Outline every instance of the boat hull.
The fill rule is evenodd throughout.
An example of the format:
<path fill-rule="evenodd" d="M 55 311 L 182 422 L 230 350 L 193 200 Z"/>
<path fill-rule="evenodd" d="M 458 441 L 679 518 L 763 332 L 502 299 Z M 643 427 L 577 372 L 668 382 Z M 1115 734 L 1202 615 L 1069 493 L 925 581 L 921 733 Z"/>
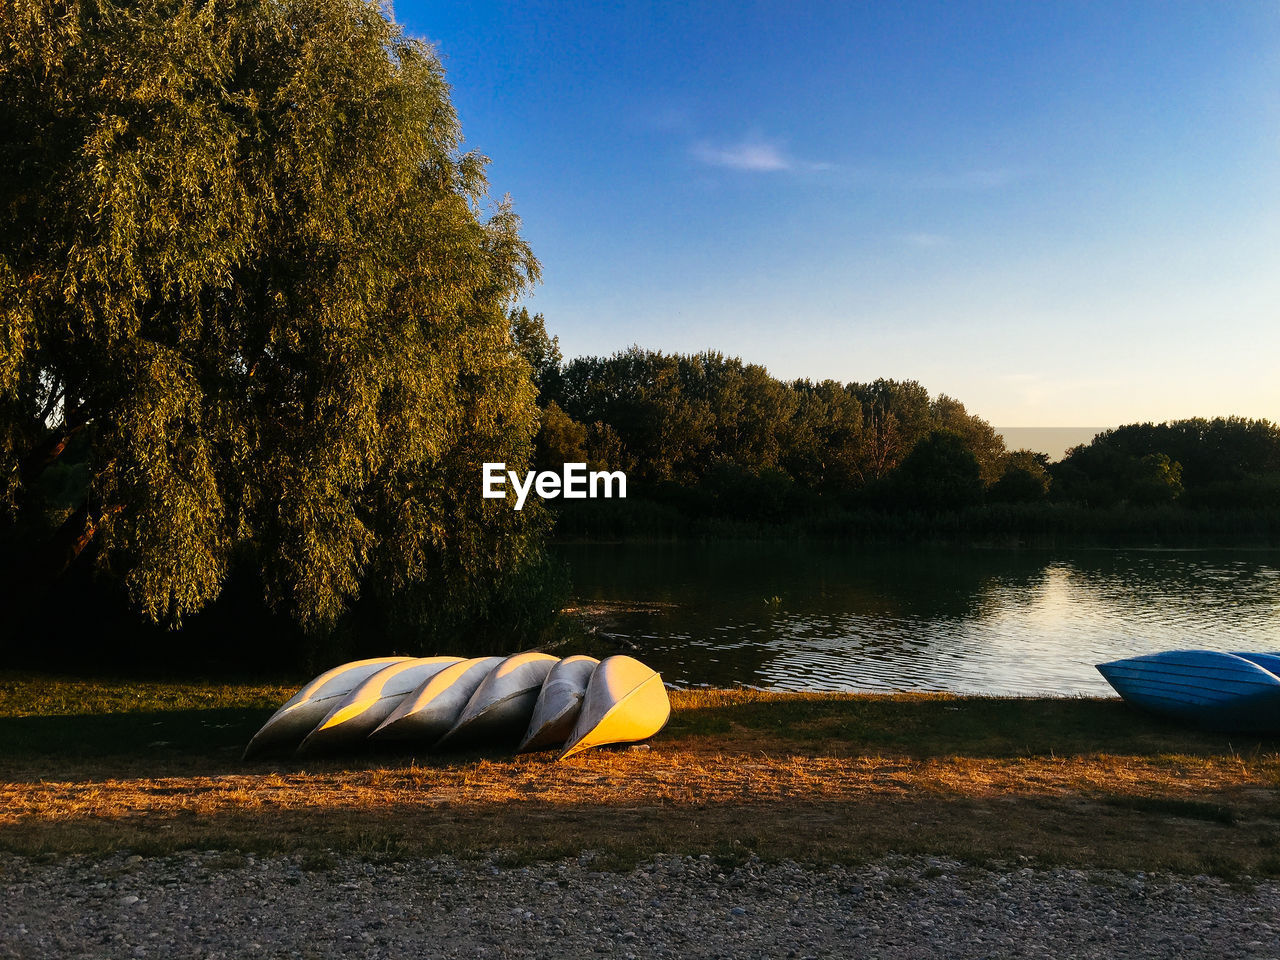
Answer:
<path fill-rule="evenodd" d="M 605 659 L 593 673 L 587 688 L 579 717 L 559 759 L 564 759 L 592 747 L 645 740 L 659 732 L 670 718 L 670 701 L 659 674 L 631 657 L 615 656 Z"/>
<path fill-rule="evenodd" d="M 518 742 L 527 727 L 543 683 L 553 666 L 559 662 L 559 658 L 544 653 L 526 652 L 507 658 L 494 668 L 472 695 L 454 725 L 437 743 L 438 747 L 480 743 L 497 746 L 513 746 Z"/>
<path fill-rule="evenodd" d="M 403 700 L 445 669 L 464 660 L 459 657 L 431 657 L 410 660 L 388 666 L 366 680 L 340 701 L 300 744 L 297 751 L 299 756 L 336 752 L 362 745 L 371 732 L 379 726 Z"/>
<path fill-rule="evenodd" d="M 292 753 L 316 726 L 321 723 L 334 707 L 354 689 L 370 677 L 389 666 L 412 659 L 408 657 L 382 657 L 347 663 L 320 674 L 301 689 L 271 716 L 246 747 L 242 760 L 269 755 L 286 755 Z"/>
<path fill-rule="evenodd" d="M 1241 655 L 1202 650 L 1172 651 L 1100 664 L 1097 669 L 1126 701 L 1146 710 L 1209 729 L 1233 732 L 1280 733 L 1280 677 L 1260 664 L 1280 659 L 1270 655 Z"/>
<path fill-rule="evenodd" d="M 601 661 L 589 656 L 571 656 L 554 665 L 546 678 L 538 695 L 527 730 L 516 752 L 528 752 L 561 747 L 569 740 L 580 712 L 590 678 Z"/>
<path fill-rule="evenodd" d="M 431 678 L 416 691 L 404 699 L 379 726 L 370 733 L 370 740 L 381 741 L 385 740 L 408 741 L 430 745 L 434 743 L 454 725 L 470 698 L 489 674 L 504 659 L 500 657 L 484 657 L 469 659 L 448 667 Z"/>

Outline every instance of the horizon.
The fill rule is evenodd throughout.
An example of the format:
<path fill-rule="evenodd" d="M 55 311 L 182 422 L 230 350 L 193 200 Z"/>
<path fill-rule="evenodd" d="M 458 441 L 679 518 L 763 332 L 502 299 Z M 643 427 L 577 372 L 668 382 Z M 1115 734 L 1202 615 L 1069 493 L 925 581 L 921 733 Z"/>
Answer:
<path fill-rule="evenodd" d="M 1115 427 L 1068 427 L 1054 426 L 1032 427 L 1003 427 L 993 425 L 993 429 L 1002 438 L 1008 450 L 1027 449 L 1049 455 L 1051 463 L 1060 461 L 1071 448 L 1081 444 L 1088 444 L 1097 434 Z"/>
<path fill-rule="evenodd" d="M 433 42 L 443 62 L 468 148 L 488 155 L 492 197 L 511 194 L 544 275 L 526 306 L 543 314 L 567 355 L 602 354 L 636 340 L 667 352 L 719 351 L 761 364 L 781 379 L 916 380 L 995 424 L 1121 423 L 1221 416 L 1280 419 L 1280 386 L 1270 367 L 1280 352 L 1280 276 L 1273 253 L 1280 248 L 1280 103 L 1280 17 L 1275 6 L 1135 3 L 1114 7 L 915 3 L 903 7 L 769 4 L 587 9 L 481 3 L 446 9 L 405 2 L 395 12 L 407 31 Z"/>

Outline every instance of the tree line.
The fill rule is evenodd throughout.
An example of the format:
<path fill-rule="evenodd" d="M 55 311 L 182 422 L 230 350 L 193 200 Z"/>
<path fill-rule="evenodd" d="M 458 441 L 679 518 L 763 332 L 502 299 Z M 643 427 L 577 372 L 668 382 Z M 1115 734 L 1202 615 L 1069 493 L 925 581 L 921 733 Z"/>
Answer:
<path fill-rule="evenodd" d="M 1263 419 L 1225 418 L 1129 425 L 1104 432 L 1055 463 L 1044 453 L 1007 449 L 994 427 L 948 395 L 933 395 L 919 382 L 882 379 L 869 383 L 775 379 L 762 367 L 714 352 L 680 356 L 633 347 L 606 357 L 582 357 L 565 362 L 540 317 L 523 310 L 513 314 L 513 331 L 535 371 L 541 415 L 535 446 L 537 464 L 545 469 L 576 461 L 628 472 L 635 496 L 675 506 L 683 512 L 779 521 L 827 508 L 943 512 L 1000 504 L 1064 503 L 1090 508 L 1176 504 L 1184 507 L 1273 508 L 1280 505 L 1280 428 Z"/>

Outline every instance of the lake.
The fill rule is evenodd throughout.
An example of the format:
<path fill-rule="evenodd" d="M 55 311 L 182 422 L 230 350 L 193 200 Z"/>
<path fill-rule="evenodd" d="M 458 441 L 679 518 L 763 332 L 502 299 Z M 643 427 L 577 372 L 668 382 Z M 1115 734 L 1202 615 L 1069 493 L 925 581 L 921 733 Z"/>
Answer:
<path fill-rule="evenodd" d="M 645 661 L 676 686 L 747 686 L 782 690 L 905 691 L 1045 695 L 1111 695 L 1093 664 L 1136 654 L 1191 647 L 1255 652 L 1280 650 L 1280 551 L 1120 550 L 1057 551 L 841 547 L 828 544 L 723 543 L 561 544 L 556 552 L 569 563 L 578 602 L 591 609 L 600 631 L 632 641 Z"/>

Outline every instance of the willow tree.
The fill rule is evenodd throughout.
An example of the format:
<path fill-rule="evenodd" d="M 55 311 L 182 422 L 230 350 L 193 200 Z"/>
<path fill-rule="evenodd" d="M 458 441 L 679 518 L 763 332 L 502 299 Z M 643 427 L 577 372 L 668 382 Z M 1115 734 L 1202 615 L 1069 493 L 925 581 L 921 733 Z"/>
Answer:
<path fill-rule="evenodd" d="M 366 0 L 1 0 L 0 99 L 0 487 L 9 550 L 25 571 L 51 577 L 70 564 L 90 562 L 122 579 L 138 609 L 154 620 L 175 622 L 216 598 L 234 558 L 255 568 L 271 603 L 312 627 L 332 622 L 363 590 L 387 598 L 426 593 L 455 606 L 537 550 L 527 517 L 479 496 L 480 462 L 527 460 L 537 412 L 529 365 L 513 347 L 507 311 L 538 269 L 508 203 L 486 206 L 485 158 L 461 150 L 459 125 L 438 58 Z M 84 468 L 59 511 L 41 491 L 53 468 L 73 455 Z M 39 550 L 31 541 L 31 513 L 48 507 L 57 513 Z"/>

